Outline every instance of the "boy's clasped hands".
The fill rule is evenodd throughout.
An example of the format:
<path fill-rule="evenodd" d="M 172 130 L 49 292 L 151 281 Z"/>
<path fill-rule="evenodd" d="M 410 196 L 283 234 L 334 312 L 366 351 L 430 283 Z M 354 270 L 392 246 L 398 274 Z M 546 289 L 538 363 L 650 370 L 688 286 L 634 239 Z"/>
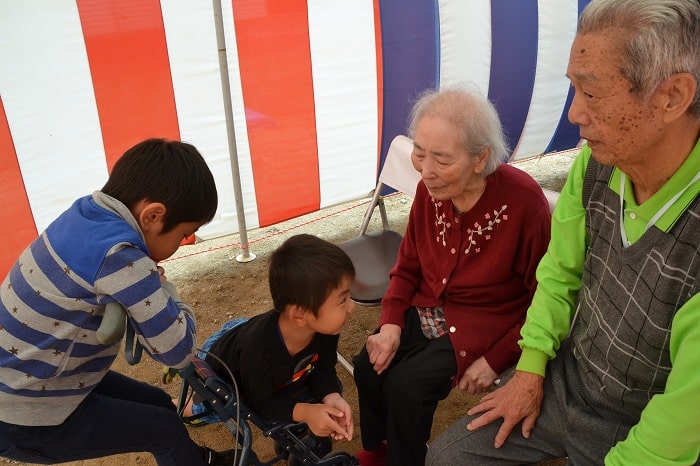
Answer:
<path fill-rule="evenodd" d="M 328 394 L 323 398 L 322 403 L 297 403 L 294 409 L 293 416 L 295 421 L 305 422 L 313 433 L 320 437 L 330 436 L 334 440 L 352 440 L 354 426 L 351 409 L 347 402 L 338 392 Z"/>

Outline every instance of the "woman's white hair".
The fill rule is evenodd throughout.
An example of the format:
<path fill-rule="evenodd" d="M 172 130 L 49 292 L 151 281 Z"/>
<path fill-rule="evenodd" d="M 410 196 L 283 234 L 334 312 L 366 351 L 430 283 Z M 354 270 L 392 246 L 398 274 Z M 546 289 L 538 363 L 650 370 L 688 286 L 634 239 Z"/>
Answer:
<path fill-rule="evenodd" d="M 462 133 L 462 144 L 466 151 L 474 157 L 488 148 L 488 160 L 484 169 L 483 176 L 487 176 L 496 170 L 499 165 L 508 159 L 509 151 L 506 140 L 498 114 L 492 103 L 473 86 L 463 84 L 445 85 L 439 90 L 430 89 L 423 92 L 413 107 L 409 118 L 408 131 L 410 137 L 415 138 L 416 125 L 424 117 L 428 116 L 442 118 L 454 124 Z"/>

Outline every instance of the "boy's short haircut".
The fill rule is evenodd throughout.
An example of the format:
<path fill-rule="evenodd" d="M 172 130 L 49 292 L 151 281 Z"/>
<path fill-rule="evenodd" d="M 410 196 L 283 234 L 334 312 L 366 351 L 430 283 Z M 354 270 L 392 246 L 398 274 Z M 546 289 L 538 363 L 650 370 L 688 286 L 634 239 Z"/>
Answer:
<path fill-rule="evenodd" d="M 188 222 L 208 223 L 213 218 L 217 208 L 218 198 L 214 178 L 204 159 L 194 146 L 184 142 L 161 139 L 148 139 L 137 144 L 126 151 L 115 164 L 108 180 L 101 192 L 118 200 L 131 209 L 141 200 L 146 199 L 151 202 L 162 202 L 166 208 L 164 220 L 163 233 L 167 233 L 179 223 Z"/>
<path fill-rule="evenodd" d="M 272 253 L 269 262 L 269 285 L 274 307 L 278 312 L 282 312 L 289 305 L 297 305 L 310 310 L 317 316 L 320 308 L 333 290 L 339 287 L 344 279 L 354 280 L 355 272 L 352 262 L 349 257 L 341 248 L 334 244 L 309 234 L 300 234 L 289 238 Z"/>

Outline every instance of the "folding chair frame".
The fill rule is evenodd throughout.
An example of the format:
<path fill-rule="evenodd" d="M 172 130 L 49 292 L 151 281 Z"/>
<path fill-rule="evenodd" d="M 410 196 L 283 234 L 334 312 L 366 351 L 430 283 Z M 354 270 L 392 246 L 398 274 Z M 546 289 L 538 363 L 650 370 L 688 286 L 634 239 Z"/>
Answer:
<path fill-rule="evenodd" d="M 396 262 L 399 246 L 403 237 L 401 233 L 390 229 L 382 192 L 386 186 L 414 197 L 420 175 L 413 167 L 410 157 L 413 146 L 412 139 L 399 134 L 393 140 L 381 171 L 370 202 L 366 210 L 357 236 L 340 244 L 350 257 L 356 269 L 356 279 L 351 289 L 351 298 L 355 303 L 365 306 L 375 306 L 379 304 L 386 291 L 389 281 L 388 274 Z M 378 206 L 382 223 L 382 231 L 367 232 L 372 215 Z"/>

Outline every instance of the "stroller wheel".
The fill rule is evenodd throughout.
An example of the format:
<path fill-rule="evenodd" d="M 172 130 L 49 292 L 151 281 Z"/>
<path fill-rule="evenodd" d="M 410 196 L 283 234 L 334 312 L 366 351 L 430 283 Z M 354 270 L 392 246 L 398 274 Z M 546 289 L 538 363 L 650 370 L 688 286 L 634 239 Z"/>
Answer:
<path fill-rule="evenodd" d="M 332 451 L 332 440 L 328 437 L 318 437 L 311 435 L 306 435 L 301 440 L 306 445 L 307 449 L 312 451 L 318 458 L 322 458 L 333 455 Z M 307 462 L 305 463 L 294 455 L 290 454 L 287 461 L 287 466 L 301 466 L 305 464 L 315 464 Z"/>
<path fill-rule="evenodd" d="M 354 466 L 359 465 L 359 460 L 355 457 L 345 452 L 335 451 L 336 452 L 331 452 L 322 457 L 320 461 L 324 464 L 330 466 Z M 287 463 L 288 466 L 295 466 L 312 465 L 316 463 L 303 463 L 303 461 L 293 456 L 290 456 Z"/>
<path fill-rule="evenodd" d="M 329 464 L 336 466 L 354 466 L 359 465 L 359 461 L 357 457 L 351 455 L 345 452 L 339 451 L 329 453 L 322 458 L 323 462 L 324 461 L 333 459 L 336 460 Z"/>
<path fill-rule="evenodd" d="M 274 444 L 274 450 L 275 456 L 280 456 L 281 458 L 286 460 L 289 456 L 289 451 L 281 444 L 275 441 Z"/>

